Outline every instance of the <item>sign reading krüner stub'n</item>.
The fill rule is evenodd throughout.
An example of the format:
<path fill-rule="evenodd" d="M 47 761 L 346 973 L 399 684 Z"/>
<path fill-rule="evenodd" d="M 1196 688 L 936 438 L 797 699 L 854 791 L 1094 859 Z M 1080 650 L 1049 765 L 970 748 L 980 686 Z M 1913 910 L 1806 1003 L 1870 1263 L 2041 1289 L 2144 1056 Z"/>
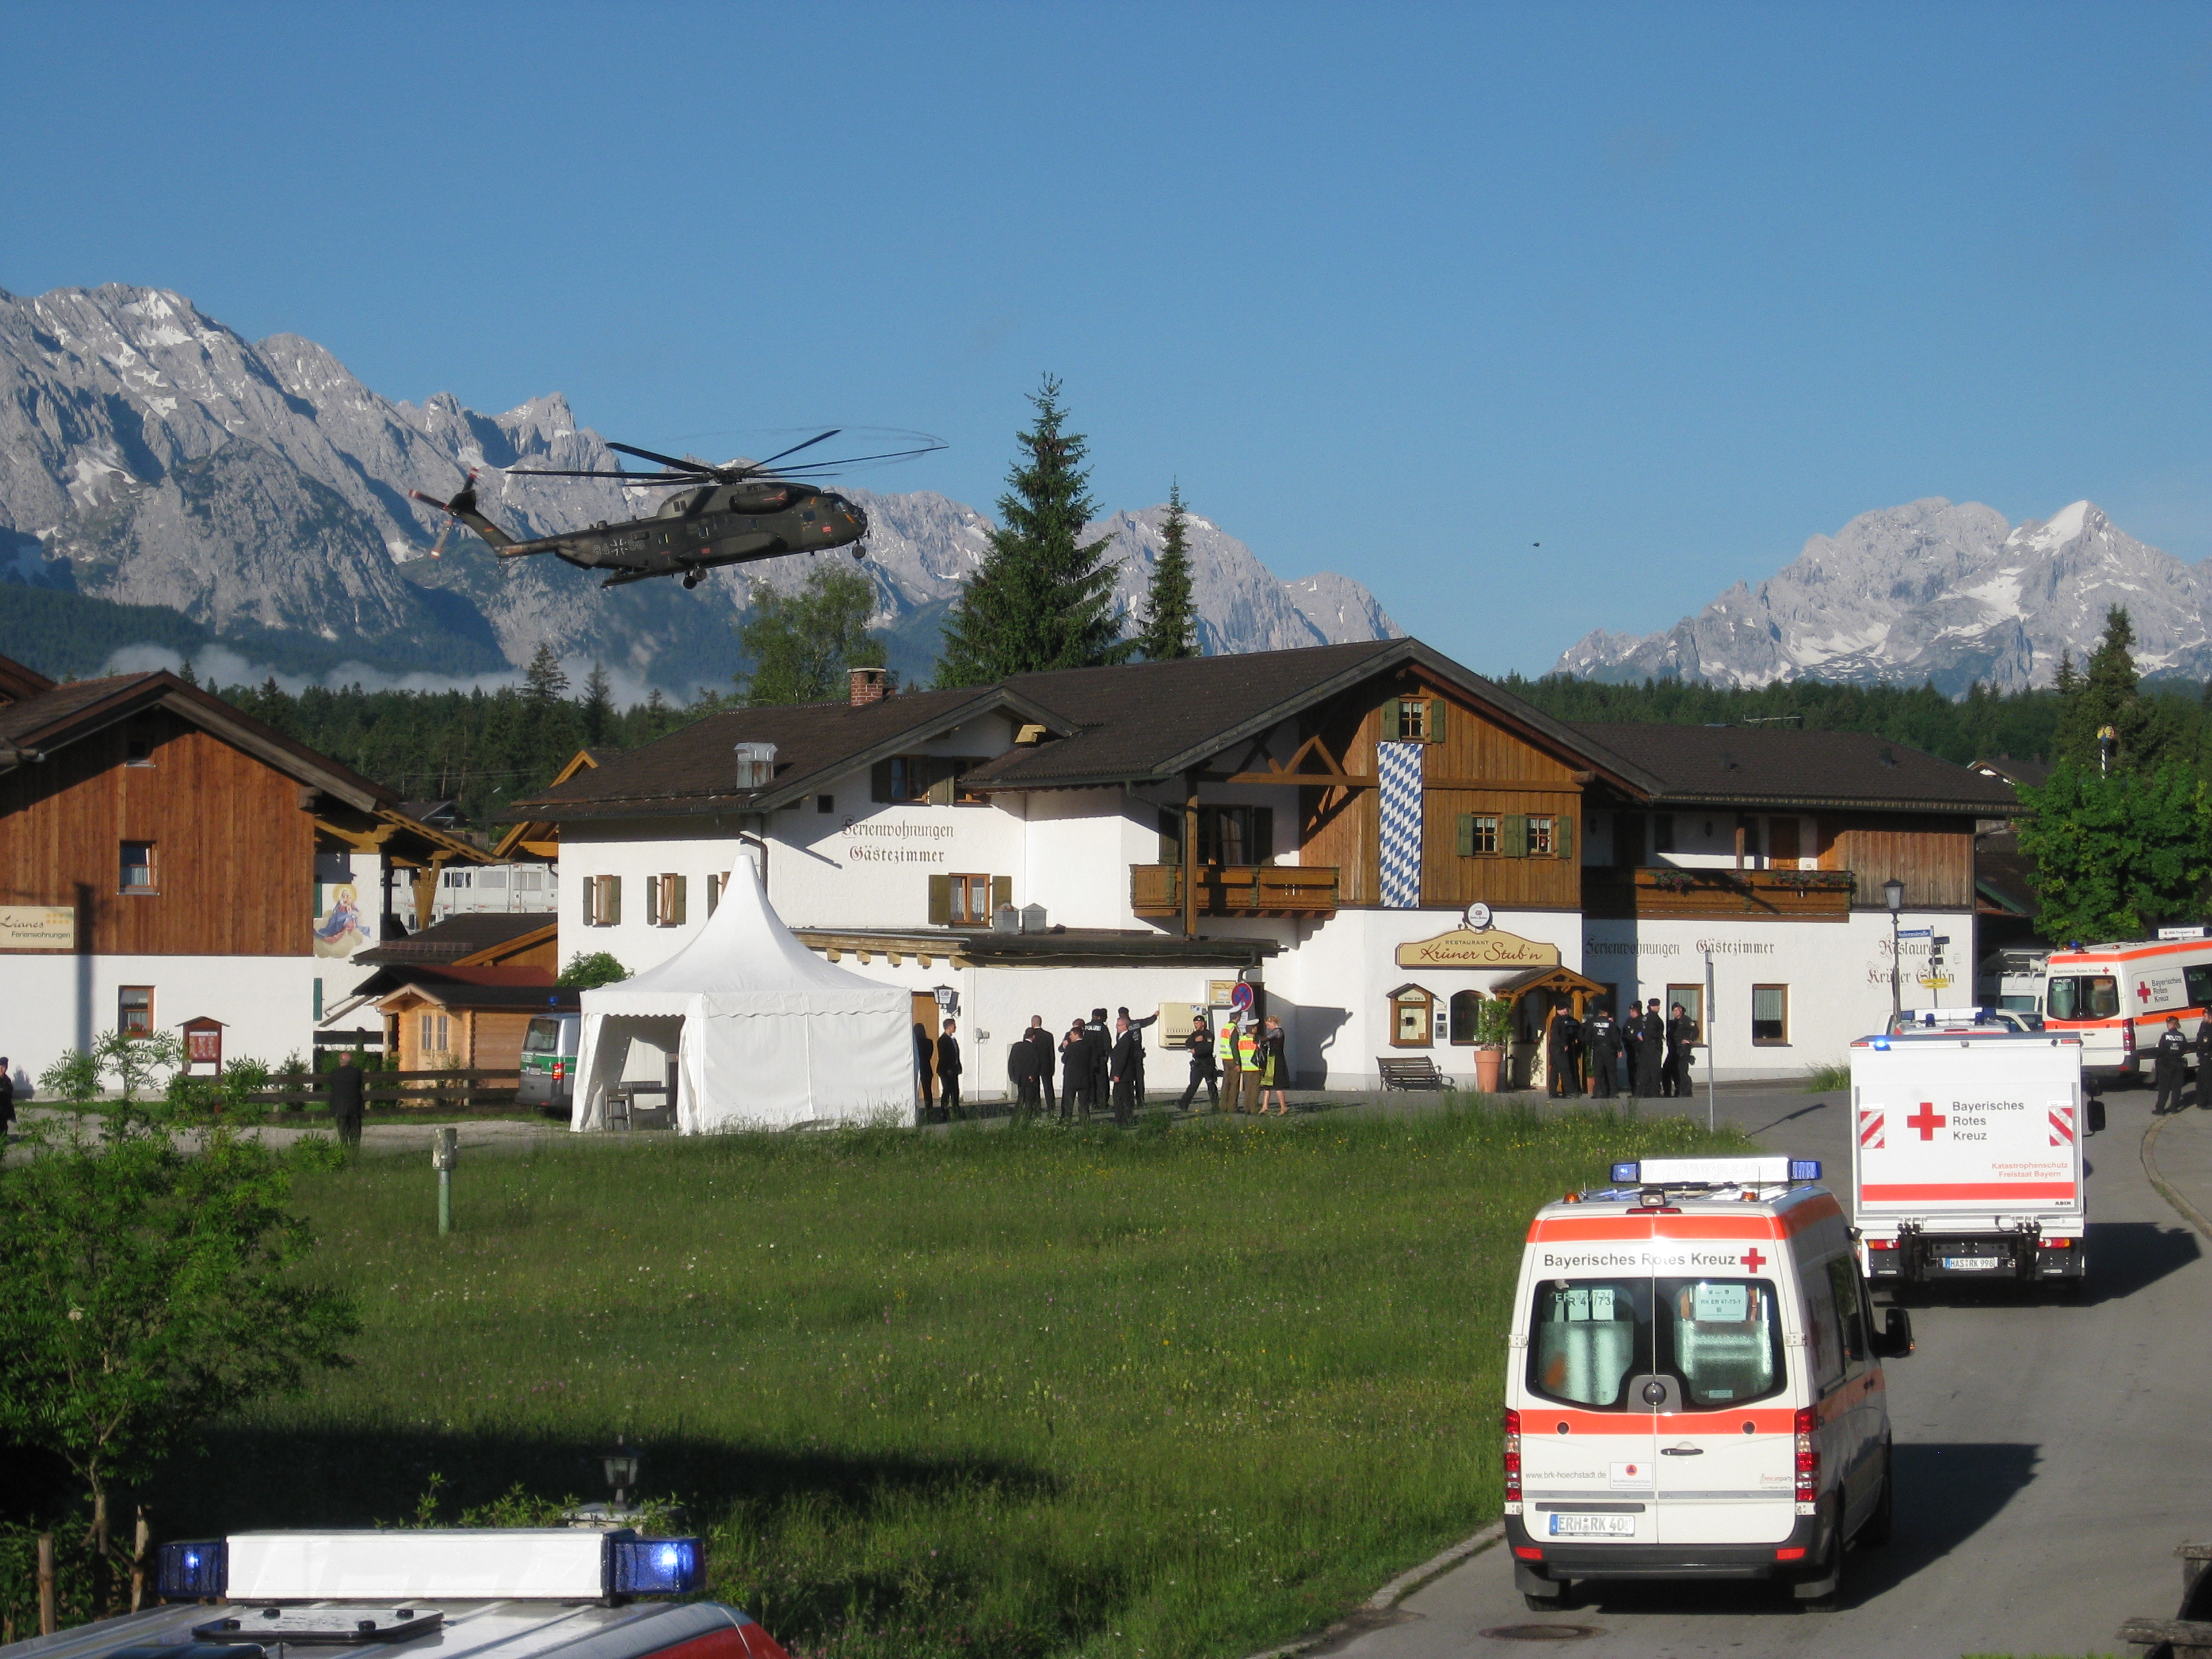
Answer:
<path fill-rule="evenodd" d="M 1556 945 L 1526 939 L 1499 929 L 1474 930 L 1462 927 L 1427 939 L 1401 944 L 1395 948 L 1396 965 L 1408 968 L 1508 969 L 1557 966 L 1562 958 Z"/>
<path fill-rule="evenodd" d="M 75 912 L 68 908 L 36 906 L 0 906 L 0 950 L 74 950 L 76 944 Z"/>

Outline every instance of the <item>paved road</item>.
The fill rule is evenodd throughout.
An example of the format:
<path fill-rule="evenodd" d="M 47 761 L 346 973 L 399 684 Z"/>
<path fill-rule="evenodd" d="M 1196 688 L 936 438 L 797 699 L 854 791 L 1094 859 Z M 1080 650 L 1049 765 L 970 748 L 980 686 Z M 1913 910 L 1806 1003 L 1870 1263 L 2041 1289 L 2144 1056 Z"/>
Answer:
<path fill-rule="evenodd" d="M 2179 1598 L 2178 1542 L 2212 1536 L 2212 1487 L 2205 1478 L 2212 1412 L 2212 1243 L 2185 1223 L 2151 1187 L 2140 1158 L 2150 1095 L 2134 1090 L 2110 1097 L 2110 1129 L 2091 1141 L 2090 1292 L 2079 1304 L 2029 1303 L 1992 1291 L 1913 1310 L 1919 1352 L 1890 1368 L 1899 1504 L 1893 1543 L 1849 1558 L 1843 1607 L 1831 1614 L 1801 1613 L 1759 1586 L 1595 1588 L 1583 1604 L 1559 1613 L 1529 1613 L 1512 1588 L 1509 1561 L 1493 1547 L 1407 1599 L 1394 1622 L 1331 1646 L 1346 1659 L 1436 1659 L 1528 1653 L 1531 1642 L 1485 1634 L 1514 1626 L 1577 1624 L 1593 1632 L 1580 1641 L 1543 1644 L 1595 1656 L 1820 1655 L 1920 1659 L 1972 1653 L 2072 1654 L 2118 1651 L 2115 1628 L 2129 1614 L 2172 1615 Z M 1723 1087 L 1717 1109 L 1774 1151 L 1822 1158 L 1838 1182 L 1846 1178 L 1845 1097 Z M 2212 1216 L 2212 1111 L 2166 1119 L 2156 1148 L 2160 1172 L 2203 1212 Z"/>

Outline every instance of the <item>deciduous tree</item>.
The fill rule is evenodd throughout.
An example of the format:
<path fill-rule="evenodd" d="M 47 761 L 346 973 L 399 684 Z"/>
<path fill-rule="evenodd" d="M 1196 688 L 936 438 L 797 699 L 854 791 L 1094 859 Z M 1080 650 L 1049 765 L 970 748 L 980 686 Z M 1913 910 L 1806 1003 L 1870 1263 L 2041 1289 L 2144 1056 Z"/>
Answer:
<path fill-rule="evenodd" d="M 341 1293 L 300 1278 L 314 1242 L 307 1221 L 290 1210 L 287 1159 L 219 1126 L 200 1127 L 190 1149 L 158 1123 L 99 1145 L 79 1134 L 34 1136 L 30 1157 L 0 1167 L 0 1428 L 11 1437 L 58 1455 L 84 1485 L 92 1504 L 88 1535 L 102 1558 L 107 1553 L 111 1492 L 118 1480 L 141 1479 L 203 1421 L 262 1395 L 297 1392 L 309 1371 L 345 1364 L 342 1343 L 358 1328 L 350 1304 Z"/>
<path fill-rule="evenodd" d="M 834 562 L 817 562 L 797 592 L 787 594 L 763 585 L 756 586 L 751 606 L 738 633 L 751 672 L 736 676 L 738 690 L 747 706 L 763 707 L 825 702 L 844 695 L 848 668 L 883 665 L 887 659 L 884 642 L 866 627 L 875 604 L 875 589 L 860 573 Z"/>
<path fill-rule="evenodd" d="M 2031 813 L 2019 829 L 2021 850 L 2036 862 L 2039 933 L 2052 942 L 2142 939 L 2162 922 L 2202 916 L 2208 878 L 2212 878 L 2212 790 L 2187 767 L 2174 763 L 2151 773 L 2124 769 L 2100 777 L 2093 765 L 2067 760 L 2056 768 L 2045 787 L 2021 791 Z"/>

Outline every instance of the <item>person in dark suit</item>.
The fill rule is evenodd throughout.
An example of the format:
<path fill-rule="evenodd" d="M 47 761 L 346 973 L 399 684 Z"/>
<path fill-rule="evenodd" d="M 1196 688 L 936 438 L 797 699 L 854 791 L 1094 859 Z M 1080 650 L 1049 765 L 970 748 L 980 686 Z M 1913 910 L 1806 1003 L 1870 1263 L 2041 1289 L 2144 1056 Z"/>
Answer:
<path fill-rule="evenodd" d="M 1054 1079 L 1055 1062 L 1053 1041 L 1044 1027 L 1042 1015 L 1033 1015 L 1023 1038 L 1036 1050 L 1036 1071 L 1042 1112 L 1048 1116 L 1052 1115 L 1055 1109 Z"/>
<path fill-rule="evenodd" d="M 1666 1048 L 1667 1024 L 1658 999 L 1652 998 L 1642 1017 L 1642 1035 L 1632 1074 L 1636 1095 L 1644 1097 L 1658 1097 L 1662 1095 Z"/>
<path fill-rule="evenodd" d="M 919 1105 L 917 1121 L 924 1124 L 933 1121 L 934 1041 L 924 1022 L 915 1021 L 912 1027 Z"/>
<path fill-rule="evenodd" d="M 1697 1035 L 1697 1023 L 1687 1017 L 1684 1004 L 1674 1003 L 1667 1028 L 1668 1052 L 1666 1063 L 1670 1092 L 1674 1097 L 1687 1097 L 1692 1092 L 1690 1072 Z"/>
<path fill-rule="evenodd" d="M 15 1092 L 10 1060 L 5 1056 L 0 1056 L 0 1144 L 3 1146 L 15 1120 Z"/>
<path fill-rule="evenodd" d="M 1190 1056 L 1188 1085 L 1177 1103 L 1177 1110 L 1186 1110 L 1191 1107 L 1201 1085 L 1206 1091 L 1210 1110 L 1219 1111 L 1218 1068 L 1214 1055 L 1214 1036 L 1203 1014 L 1194 1018 L 1192 1032 L 1183 1040 Z"/>
<path fill-rule="evenodd" d="M 1569 1005 L 1563 1003 L 1554 1012 L 1547 1029 L 1546 1045 L 1548 1093 L 1551 1097 L 1579 1097 L 1583 1091 L 1579 1062 L 1582 1045 L 1582 1024 Z"/>
<path fill-rule="evenodd" d="M 1074 1021 L 1059 1045 L 1062 1073 L 1060 1115 L 1063 1121 L 1078 1115 L 1087 1121 L 1091 1108 L 1090 1087 L 1092 1073 L 1091 1043 L 1089 1031 L 1081 1019 Z"/>
<path fill-rule="evenodd" d="M 1142 1078 L 1142 1040 L 1125 1015 L 1117 1018 L 1115 1041 L 1109 1057 L 1114 1119 L 1118 1127 L 1128 1127 L 1133 1124 L 1134 1114 L 1141 1102 Z"/>
<path fill-rule="evenodd" d="M 1034 1115 L 1039 1106 L 1039 1052 L 1024 1031 L 1009 1047 L 1007 1059 L 1007 1076 L 1013 1091 L 1015 1116 L 1024 1120 Z"/>
<path fill-rule="evenodd" d="M 936 1042 L 937 1073 L 942 1103 L 942 1121 L 949 1121 L 961 1115 L 961 1074 L 963 1070 L 960 1047 L 957 1038 L 957 1020 L 948 1018 L 943 1022 L 942 1032 Z"/>
<path fill-rule="evenodd" d="M 1600 1004 L 1585 1027 L 1584 1042 L 1589 1058 L 1588 1079 L 1590 1096 L 1600 1098 L 1612 1098 L 1616 1096 L 1618 1071 L 1621 1052 L 1620 1028 L 1607 1007 Z"/>
<path fill-rule="evenodd" d="M 357 1148 L 361 1143 L 364 1103 L 364 1078 L 352 1050 L 341 1051 L 337 1066 L 329 1073 L 328 1097 L 335 1131 L 341 1144 Z"/>
<path fill-rule="evenodd" d="M 1110 1105 L 1110 1060 L 1115 1037 L 1108 1024 L 1106 1008 L 1099 1007 L 1093 1010 L 1086 1028 L 1091 1045 L 1092 1069 L 1091 1082 L 1091 1100 L 1095 1108 Z"/>

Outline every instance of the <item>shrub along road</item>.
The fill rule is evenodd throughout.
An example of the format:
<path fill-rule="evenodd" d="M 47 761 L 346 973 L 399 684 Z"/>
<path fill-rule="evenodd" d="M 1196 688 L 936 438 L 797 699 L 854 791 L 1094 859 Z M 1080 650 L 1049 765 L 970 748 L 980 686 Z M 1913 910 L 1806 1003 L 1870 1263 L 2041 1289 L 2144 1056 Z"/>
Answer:
<path fill-rule="evenodd" d="M 1829 1614 L 1799 1613 L 1759 1586 L 1679 1586 L 1595 1589 L 1581 1605 L 1553 1615 L 1525 1609 L 1501 1551 L 1492 1548 L 1402 1601 L 1395 1622 L 1332 1646 L 1345 1659 L 1438 1659 L 1528 1652 L 1529 1642 L 1483 1635 L 1514 1625 L 1573 1623 L 1594 1630 L 1573 1651 L 1593 1656 L 1792 1655 L 1908 1659 L 1959 1655 L 2113 1652 L 2118 1624 L 2130 1614 L 2172 1617 L 2179 1593 L 2174 1546 L 2212 1534 L 2203 1498 L 2206 1377 L 2212 1376 L 2212 1247 L 2153 1190 L 2140 1157 L 2151 1096 L 2136 1089 L 2108 1096 L 2110 1128 L 2090 1142 L 2090 1286 L 2077 1304 L 1970 1292 L 1912 1310 L 1918 1352 L 1888 1366 L 1899 1496 L 1893 1544 L 1849 1557 L 1842 1609 Z M 1821 1158 L 1838 1192 L 1848 1189 L 1847 1097 L 1722 1087 L 1718 1113 L 1773 1151 Z M 2200 1209 L 2212 1214 L 2212 1111 L 2167 1120 L 2157 1148 L 2160 1171 Z"/>

